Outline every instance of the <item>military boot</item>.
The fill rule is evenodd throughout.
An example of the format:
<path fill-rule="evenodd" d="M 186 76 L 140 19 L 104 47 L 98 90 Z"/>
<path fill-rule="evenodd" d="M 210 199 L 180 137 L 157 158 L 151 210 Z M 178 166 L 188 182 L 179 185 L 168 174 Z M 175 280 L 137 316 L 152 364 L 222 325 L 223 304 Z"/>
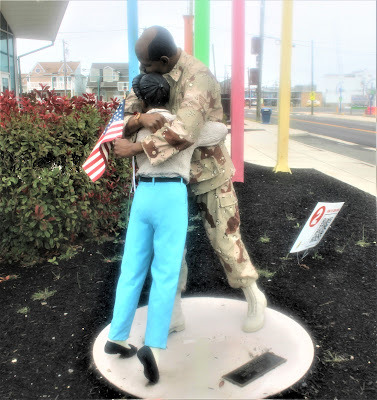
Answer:
<path fill-rule="evenodd" d="M 267 306 L 267 301 L 265 295 L 261 292 L 256 283 L 256 281 L 253 281 L 250 286 L 242 289 L 245 295 L 248 305 L 247 317 L 242 326 L 243 331 L 248 332 L 248 333 L 257 331 L 262 328 L 264 324 L 265 314 L 265 310 Z"/>

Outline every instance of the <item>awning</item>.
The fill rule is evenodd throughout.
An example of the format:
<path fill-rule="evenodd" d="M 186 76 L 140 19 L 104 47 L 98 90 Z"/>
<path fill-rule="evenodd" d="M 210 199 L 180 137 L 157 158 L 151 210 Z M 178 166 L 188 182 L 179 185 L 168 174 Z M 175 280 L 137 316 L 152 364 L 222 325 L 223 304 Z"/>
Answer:
<path fill-rule="evenodd" d="M 68 0 L 60 1 L 43 0 L 21 1 L 8 1 L 0 0 L 0 10 L 10 27 L 16 38 L 54 41 L 56 37 L 67 7 L 69 2 Z"/>

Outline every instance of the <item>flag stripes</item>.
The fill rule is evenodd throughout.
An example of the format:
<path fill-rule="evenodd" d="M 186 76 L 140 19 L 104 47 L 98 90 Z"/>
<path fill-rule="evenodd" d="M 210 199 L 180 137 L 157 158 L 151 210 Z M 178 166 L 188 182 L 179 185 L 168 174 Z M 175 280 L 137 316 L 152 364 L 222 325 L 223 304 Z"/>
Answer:
<path fill-rule="evenodd" d="M 122 136 L 124 113 L 125 100 L 123 100 L 117 109 L 104 131 L 88 158 L 82 166 L 84 170 L 88 175 L 90 179 L 94 182 L 102 176 L 106 168 L 111 147 L 110 142 L 117 138 Z"/>

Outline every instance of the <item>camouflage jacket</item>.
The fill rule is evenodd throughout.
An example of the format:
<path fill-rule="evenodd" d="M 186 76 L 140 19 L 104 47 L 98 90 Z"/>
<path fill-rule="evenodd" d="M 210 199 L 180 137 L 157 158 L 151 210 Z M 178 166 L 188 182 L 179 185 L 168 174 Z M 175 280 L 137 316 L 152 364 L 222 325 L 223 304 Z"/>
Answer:
<path fill-rule="evenodd" d="M 206 121 L 222 121 L 223 112 L 221 103 L 220 86 L 208 68 L 192 56 L 182 51 L 178 62 L 170 72 L 164 75 L 171 88 L 170 93 L 169 110 L 177 116 L 175 120 L 169 123 L 153 134 L 149 135 L 142 143 L 144 151 L 152 165 L 158 165 L 180 151 L 185 149 L 194 144 L 198 137 L 200 131 Z M 208 192 L 220 186 L 234 175 L 234 167 L 224 142 L 218 145 L 209 147 L 200 147 L 195 149 L 191 160 L 190 177 L 190 183 L 191 189 L 196 195 Z M 125 125 L 134 112 L 141 112 L 141 104 L 132 90 L 127 98 L 125 110 Z"/>

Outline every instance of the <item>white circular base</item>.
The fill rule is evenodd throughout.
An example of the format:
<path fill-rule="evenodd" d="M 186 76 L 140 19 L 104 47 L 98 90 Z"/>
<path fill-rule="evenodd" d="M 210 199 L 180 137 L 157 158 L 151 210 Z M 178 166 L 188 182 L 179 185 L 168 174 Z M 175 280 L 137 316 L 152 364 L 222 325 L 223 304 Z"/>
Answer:
<path fill-rule="evenodd" d="M 251 399 L 268 397 L 287 389 L 299 380 L 308 370 L 313 360 L 314 354 L 313 344 L 309 335 L 297 322 L 277 311 L 267 308 L 264 328 L 254 333 L 244 333 L 241 328 L 247 309 L 247 302 L 222 298 L 195 297 L 182 299 L 182 308 L 186 321 L 186 328 L 182 332 L 169 334 L 167 350 L 161 350 L 159 363 L 160 381 L 155 385 L 150 385 L 143 373 L 143 367 L 136 356 L 125 360 L 116 355 L 109 355 L 103 352 L 109 329 L 109 325 L 101 332 L 95 342 L 93 350 L 94 361 L 100 373 L 118 389 L 131 395 L 144 398 L 205 399 Z M 240 387 L 227 381 L 223 381 L 222 376 L 234 370 L 258 355 L 268 351 L 287 359 L 287 361 L 244 387 Z M 139 348 L 143 346 L 147 312 L 147 306 L 137 309 L 131 332 L 129 342 Z"/>

